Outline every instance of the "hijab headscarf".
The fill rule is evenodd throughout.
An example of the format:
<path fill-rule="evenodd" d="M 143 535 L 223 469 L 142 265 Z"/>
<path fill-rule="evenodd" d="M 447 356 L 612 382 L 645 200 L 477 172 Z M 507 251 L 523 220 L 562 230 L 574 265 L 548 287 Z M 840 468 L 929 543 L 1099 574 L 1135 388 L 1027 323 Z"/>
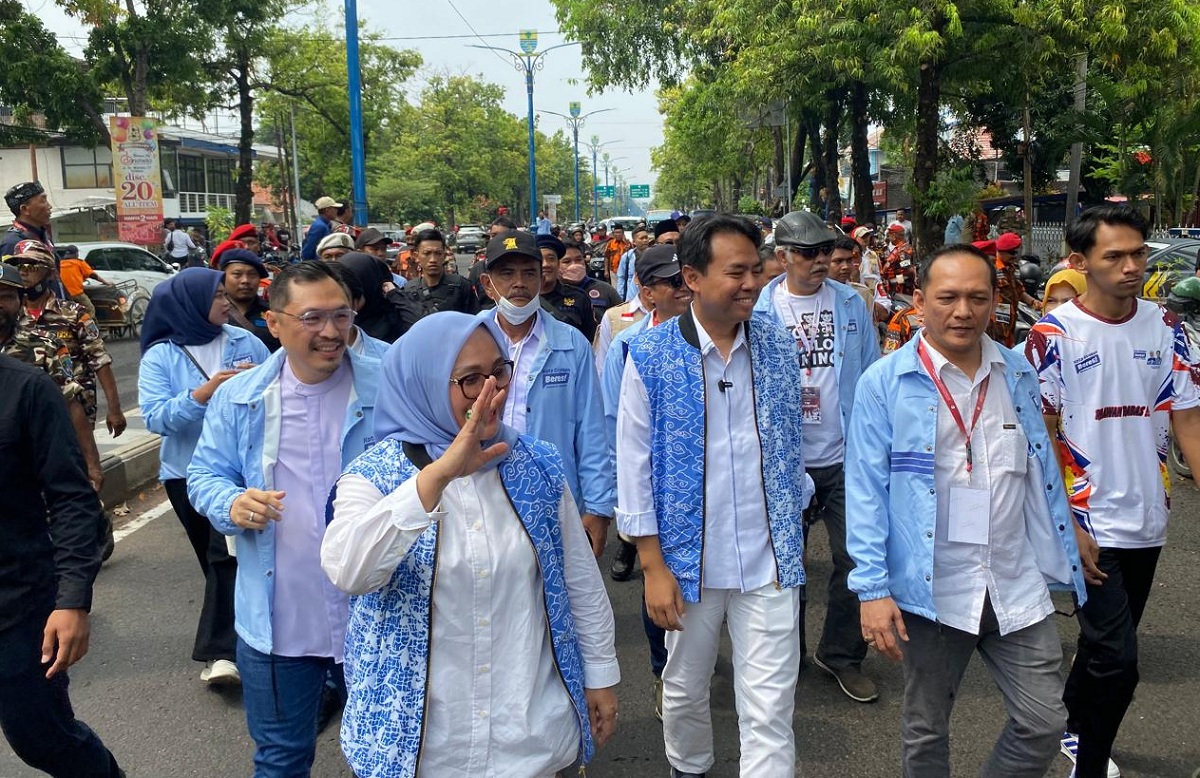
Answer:
<path fill-rule="evenodd" d="M 1050 291 L 1054 286 L 1065 283 L 1074 288 L 1078 296 L 1082 296 L 1087 291 L 1087 285 L 1086 276 L 1074 269 L 1068 268 L 1054 273 L 1048 280 L 1046 284 L 1043 299 L 1043 308 L 1049 300 Z"/>
<path fill-rule="evenodd" d="M 382 260 L 362 252 L 349 252 L 337 261 L 357 278 L 363 290 L 364 305 L 354 318 L 357 326 L 372 337 L 392 344 L 407 330 L 399 311 L 383 294 L 383 283 L 393 281 L 390 270 Z"/>
<path fill-rule="evenodd" d="M 449 396 L 451 390 L 458 391 L 449 382 L 456 361 L 468 339 L 479 328 L 493 334 L 478 318 L 466 314 L 448 311 L 435 313 L 423 318 L 389 348 L 382 361 L 381 378 L 374 419 L 376 440 L 392 439 L 425 446 L 430 456 L 435 459 L 443 454 L 460 431 L 451 407 Z M 515 431 L 501 424 L 495 439 L 485 442 L 484 448 L 502 440 L 512 446 L 518 436 Z M 488 468 L 497 466 L 502 458 L 489 463 Z M 497 343 L 502 355 L 504 348 Z"/>
<path fill-rule="evenodd" d="M 194 267 L 183 269 L 155 287 L 141 326 L 140 346 L 143 354 L 155 344 L 168 341 L 183 346 L 207 344 L 221 334 L 221 326 L 212 324 L 208 319 L 216 292 L 225 278 L 221 271 Z"/>

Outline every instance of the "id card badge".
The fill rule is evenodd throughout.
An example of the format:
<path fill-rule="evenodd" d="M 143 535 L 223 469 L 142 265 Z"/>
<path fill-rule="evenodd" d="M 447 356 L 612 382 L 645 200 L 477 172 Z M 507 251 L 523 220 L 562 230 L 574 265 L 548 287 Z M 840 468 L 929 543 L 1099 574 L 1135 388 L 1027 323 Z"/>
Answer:
<path fill-rule="evenodd" d="M 952 542 L 985 545 L 989 543 L 991 498 L 990 490 L 956 486 L 951 486 L 949 495 L 948 540 Z"/>
<path fill-rule="evenodd" d="M 820 386 L 801 386 L 801 398 L 802 420 L 804 423 L 821 424 L 821 413 L 820 390 Z"/>

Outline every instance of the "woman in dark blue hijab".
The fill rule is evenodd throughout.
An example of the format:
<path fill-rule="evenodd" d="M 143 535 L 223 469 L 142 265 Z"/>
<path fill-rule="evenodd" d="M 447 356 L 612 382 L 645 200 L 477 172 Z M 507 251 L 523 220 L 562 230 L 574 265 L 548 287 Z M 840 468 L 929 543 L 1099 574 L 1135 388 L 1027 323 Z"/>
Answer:
<path fill-rule="evenodd" d="M 230 305 L 224 294 L 222 272 L 203 268 L 187 268 L 155 287 L 141 330 L 142 359 L 138 378 L 139 402 L 147 428 L 162 436 L 160 455 L 160 479 L 175 512 L 185 530 L 207 582 L 192 657 L 206 665 L 200 679 L 209 684 L 234 683 L 240 679 L 234 663 L 235 643 L 233 602 L 236 560 L 228 554 L 225 540 L 188 502 L 185 474 L 202 429 L 207 403 L 219 386 L 237 374 L 267 360 L 269 353 L 260 340 L 250 332 L 225 323 Z"/>

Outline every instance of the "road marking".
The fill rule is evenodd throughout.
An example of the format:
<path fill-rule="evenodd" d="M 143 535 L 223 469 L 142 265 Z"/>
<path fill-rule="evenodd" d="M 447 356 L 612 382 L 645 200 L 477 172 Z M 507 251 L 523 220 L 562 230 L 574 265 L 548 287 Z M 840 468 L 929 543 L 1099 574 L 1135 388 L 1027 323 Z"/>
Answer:
<path fill-rule="evenodd" d="M 113 532 L 114 541 L 118 543 L 139 529 L 172 510 L 169 499 L 162 502 L 150 508 L 133 520 Z"/>

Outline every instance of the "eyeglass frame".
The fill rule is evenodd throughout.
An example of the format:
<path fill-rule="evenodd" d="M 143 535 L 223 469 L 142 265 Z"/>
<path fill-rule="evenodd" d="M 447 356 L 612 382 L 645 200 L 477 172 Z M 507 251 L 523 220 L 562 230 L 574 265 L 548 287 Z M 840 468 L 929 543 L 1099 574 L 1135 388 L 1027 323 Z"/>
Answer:
<path fill-rule="evenodd" d="M 326 323 L 330 323 L 338 330 L 349 330 L 353 325 L 356 313 L 352 308 L 344 307 L 336 309 L 323 311 L 307 311 L 301 314 L 295 314 L 281 310 L 272 311 L 273 313 L 285 315 L 294 319 L 306 330 L 312 332 L 320 332 L 324 327 Z M 333 318 L 341 314 L 348 314 L 349 318 L 345 327 L 340 327 Z"/>
<path fill-rule="evenodd" d="M 831 256 L 834 250 L 834 241 L 826 242 L 813 246 L 802 246 L 787 244 L 779 246 L 789 253 L 794 252 L 803 258 L 810 261 L 817 259 L 820 255 Z"/>
<path fill-rule="evenodd" d="M 515 362 L 511 360 L 501 360 L 497 363 L 501 366 L 496 368 L 490 373 L 473 372 L 457 378 L 451 377 L 448 382 L 458 386 L 465 400 L 472 401 L 477 400 L 488 378 L 496 378 L 496 389 L 503 389 L 510 385 L 515 373 Z M 467 393 L 467 388 L 464 382 L 476 377 L 482 377 L 478 390 L 473 397 Z M 507 379 L 501 385 L 501 378 L 496 372 L 506 370 L 508 374 Z"/>
<path fill-rule="evenodd" d="M 681 271 L 670 276 L 664 277 L 653 277 L 649 282 L 651 286 L 662 283 L 669 284 L 673 289 L 677 290 L 683 288 L 685 284 L 683 278 Z"/>

